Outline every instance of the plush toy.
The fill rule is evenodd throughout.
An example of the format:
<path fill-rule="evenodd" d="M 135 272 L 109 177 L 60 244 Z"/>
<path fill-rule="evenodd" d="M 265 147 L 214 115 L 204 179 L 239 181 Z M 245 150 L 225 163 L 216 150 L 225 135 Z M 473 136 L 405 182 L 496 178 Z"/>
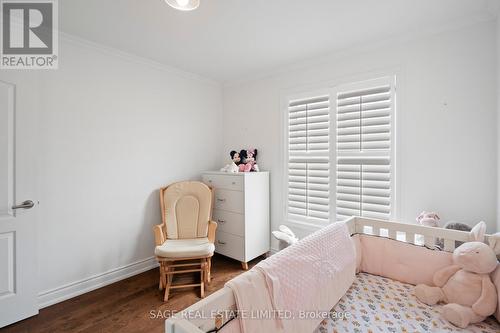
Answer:
<path fill-rule="evenodd" d="M 254 171 L 258 172 L 259 168 L 256 162 L 257 154 L 257 149 L 250 149 L 246 150 L 242 150 L 240 151 L 241 163 L 239 166 L 239 171 L 242 172 L 249 172 Z"/>
<path fill-rule="evenodd" d="M 471 234 L 475 240 L 461 245 L 453 251 L 453 265 L 441 269 L 433 275 L 434 287 L 420 284 L 415 287 L 415 295 L 422 302 L 429 305 L 433 305 L 439 302 L 447 303 L 442 310 L 442 316 L 457 327 L 464 328 L 470 324 L 480 322 L 495 312 L 498 298 L 496 289 L 490 278 L 489 274 L 497 268 L 497 259 L 494 251 L 483 242 L 486 226 L 483 221 L 472 229 Z"/>
<path fill-rule="evenodd" d="M 236 150 L 235 152 L 234 150 L 230 152 L 230 158 L 231 156 L 232 163 L 228 164 L 219 171 L 225 172 L 234 173 L 235 173 L 239 171 L 239 167 L 237 167 L 241 164 L 241 160 L 240 155 Z"/>
<path fill-rule="evenodd" d="M 422 225 L 432 227 L 438 227 L 440 218 L 439 217 L 435 212 L 429 212 L 423 211 L 416 219 L 417 222 Z"/>
<path fill-rule="evenodd" d="M 256 161 L 257 157 L 257 149 L 250 149 L 247 153 L 247 165 L 249 162 L 249 158 L 252 165 L 252 167 L 251 171 L 259 172 L 260 170 L 258 165 Z"/>
<path fill-rule="evenodd" d="M 284 225 L 280 225 L 279 227 L 279 231 L 277 230 L 272 232 L 273 236 L 279 241 L 279 249 L 281 250 L 285 248 L 298 242 L 298 239 L 293 232 L 293 231 Z"/>
<path fill-rule="evenodd" d="M 444 229 L 448 229 L 455 230 L 470 232 L 472 230 L 470 226 L 466 224 L 463 223 L 450 221 L 444 225 Z M 437 239 L 435 243 L 438 248 L 442 250 L 444 249 L 444 239 L 440 238 L 438 239 Z M 456 248 L 463 244 L 464 242 L 459 241 L 455 241 L 455 248 Z"/>

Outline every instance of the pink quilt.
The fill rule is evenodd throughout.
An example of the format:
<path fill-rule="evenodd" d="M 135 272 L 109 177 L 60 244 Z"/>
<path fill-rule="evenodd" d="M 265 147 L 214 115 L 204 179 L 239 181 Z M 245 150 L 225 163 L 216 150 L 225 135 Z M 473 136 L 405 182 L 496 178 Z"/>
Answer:
<path fill-rule="evenodd" d="M 242 311 L 239 322 L 242 333 L 260 332 L 263 327 L 272 327 L 274 332 L 300 333 L 313 331 L 354 282 L 356 266 L 355 247 L 349 235 L 347 226 L 343 223 L 334 223 L 310 235 L 296 244 L 281 251 L 256 265 L 252 270 L 228 282 L 227 286 L 233 290 L 238 308 Z M 266 281 L 263 288 L 262 280 Z"/>

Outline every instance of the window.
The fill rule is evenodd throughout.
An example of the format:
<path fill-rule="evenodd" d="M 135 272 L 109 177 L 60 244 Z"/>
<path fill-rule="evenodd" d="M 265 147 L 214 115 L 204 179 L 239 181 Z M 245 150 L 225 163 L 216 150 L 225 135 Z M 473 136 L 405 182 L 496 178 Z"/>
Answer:
<path fill-rule="evenodd" d="M 287 182 L 288 190 L 288 213 L 291 218 L 310 222 L 325 222 L 329 220 L 330 214 L 329 194 L 330 190 L 329 146 L 330 128 L 330 116 L 329 95 L 289 101 L 288 108 L 288 176 Z"/>
<path fill-rule="evenodd" d="M 393 180 L 392 173 L 393 114 L 395 96 L 393 78 L 385 78 L 337 87 L 336 103 L 336 220 L 343 220 L 353 215 L 383 219 L 390 219 L 392 211 L 392 196 Z"/>
<path fill-rule="evenodd" d="M 394 209 L 394 131 L 395 77 L 386 77 L 379 79 L 337 86 L 328 94 L 319 95 L 311 94 L 307 97 L 288 100 L 287 125 L 287 217 L 291 220 L 315 224 L 338 220 L 343 220 L 354 215 L 383 219 L 391 219 Z"/>

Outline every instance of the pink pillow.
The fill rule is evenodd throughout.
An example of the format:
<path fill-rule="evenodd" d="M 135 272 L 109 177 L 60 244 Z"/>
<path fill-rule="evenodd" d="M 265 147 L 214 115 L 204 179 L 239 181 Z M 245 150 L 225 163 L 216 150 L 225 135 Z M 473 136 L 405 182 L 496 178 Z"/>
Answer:
<path fill-rule="evenodd" d="M 433 285 L 433 275 L 439 269 L 452 264 L 452 257 L 451 253 L 441 251 L 431 250 L 424 247 L 398 241 L 382 237 L 366 235 L 359 235 L 361 247 L 361 261 L 360 270 L 367 273 L 378 275 L 386 277 L 403 282 L 415 285 L 420 283 Z"/>

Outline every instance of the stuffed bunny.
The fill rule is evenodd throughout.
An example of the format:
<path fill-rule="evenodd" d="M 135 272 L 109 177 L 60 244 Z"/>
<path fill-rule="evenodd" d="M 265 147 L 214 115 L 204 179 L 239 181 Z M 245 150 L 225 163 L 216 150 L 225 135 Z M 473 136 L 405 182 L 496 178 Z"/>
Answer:
<path fill-rule="evenodd" d="M 415 287 L 415 295 L 422 302 L 429 305 L 433 305 L 439 302 L 447 303 L 442 310 L 442 316 L 451 323 L 461 328 L 465 328 L 470 324 L 480 322 L 495 312 L 498 298 L 496 289 L 490 278 L 489 274 L 497 268 L 497 258 L 492 248 L 482 242 L 486 226 L 482 221 L 471 230 L 474 241 L 464 243 L 453 251 L 453 265 L 441 269 L 435 273 L 433 277 L 434 287 L 420 284 Z"/>
<path fill-rule="evenodd" d="M 416 219 L 417 222 L 422 225 L 432 227 L 438 227 L 440 218 L 439 217 L 436 212 L 429 212 L 423 211 Z"/>

